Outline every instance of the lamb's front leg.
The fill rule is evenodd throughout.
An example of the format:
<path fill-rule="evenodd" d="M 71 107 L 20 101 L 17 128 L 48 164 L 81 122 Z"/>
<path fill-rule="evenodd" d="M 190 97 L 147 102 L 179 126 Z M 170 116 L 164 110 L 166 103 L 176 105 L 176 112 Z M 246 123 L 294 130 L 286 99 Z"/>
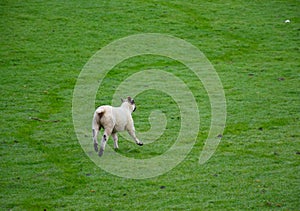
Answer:
<path fill-rule="evenodd" d="M 135 133 L 135 129 L 133 128 L 132 128 L 128 130 L 129 135 L 133 138 L 137 145 L 141 146 L 144 144 L 136 137 Z"/>
<path fill-rule="evenodd" d="M 117 133 L 112 133 L 112 137 L 114 141 L 114 148 L 116 151 L 119 147 L 118 146 L 118 138 Z"/>

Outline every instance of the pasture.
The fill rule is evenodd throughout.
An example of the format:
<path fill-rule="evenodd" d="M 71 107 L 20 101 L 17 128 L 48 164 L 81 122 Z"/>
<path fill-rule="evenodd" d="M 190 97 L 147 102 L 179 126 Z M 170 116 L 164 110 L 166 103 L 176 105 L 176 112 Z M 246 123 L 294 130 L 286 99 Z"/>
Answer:
<path fill-rule="evenodd" d="M 0 210 L 210 210 L 300 210 L 300 82 L 299 78 L 300 62 L 300 2 L 295 0 L 279 1 L 207 1 L 197 0 L 179 1 L 140 0 L 126 1 L 119 0 L 105 1 L 61 1 L 5 0 L 0 2 L 1 14 L 0 69 L 0 157 Z M 227 118 L 221 141 L 212 157 L 201 166 L 197 160 L 208 135 L 211 119 L 210 102 L 204 87 L 181 63 L 161 56 L 145 55 L 128 59 L 117 65 L 105 76 L 96 97 L 95 107 L 104 104 L 111 104 L 116 87 L 129 76 L 142 70 L 157 69 L 174 74 L 186 84 L 195 97 L 201 121 L 195 145 L 185 159 L 170 171 L 157 177 L 137 180 L 115 176 L 95 165 L 81 147 L 74 130 L 72 115 L 72 102 L 74 89 L 78 76 L 85 65 L 96 52 L 113 41 L 131 35 L 142 33 L 157 33 L 171 35 L 187 41 L 202 51 L 214 67 L 223 85 L 226 100 Z M 160 90 L 147 90 L 134 98 L 138 109 L 133 114 L 136 131 L 148 131 L 151 126 L 148 118 L 152 110 L 158 109 L 165 114 L 167 122 L 165 133 L 153 143 L 140 147 L 120 136 L 118 153 L 131 158 L 146 159 L 163 154 L 175 142 L 180 126 L 180 110 L 172 98 Z M 89 138 L 93 150 L 92 133 Z M 114 146 L 111 137 L 108 145 Z"/>

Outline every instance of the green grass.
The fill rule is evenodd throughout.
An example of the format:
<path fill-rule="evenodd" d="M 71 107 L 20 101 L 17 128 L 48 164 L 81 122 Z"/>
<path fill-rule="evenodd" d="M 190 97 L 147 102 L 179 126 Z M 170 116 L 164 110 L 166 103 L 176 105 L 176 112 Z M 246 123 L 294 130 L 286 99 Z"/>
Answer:
<path fill-rule="evenodd" d="M 1 169 L 0 184 L 1 195 L 0 202 L 1 210 L 198 210 L 300 210 L 300 147 L 299 108 L 300 102 L 299 71 L 300 1 L 154 1 L 59 1 L 45 1 L 1 1 L 0 102 L 1 117 L 0 142 Z M 227 121 L 222 140 L 213 157 L 203 165 L 198 165 L 198 158 L 208 133 L 210 118 L 210 104 L 204 88 L 198 81 L 188 82 L 194 77 L 178 63 L 165 58 L 150 56 L 143 56 L 125 61 L 110 71 L 97 95 L 97 105 L 110 103 L 115 87 L 130 75 L 141 70 L 156 68 L 171 72 L 186 82 L 195 96 L 200 109 L 201 127 L 195 146 L 184 161 L 168 173 L 154 178 L 142 180 L 127 179 L 114 176 L 97 167 L 83 151 L 76 137 L 72 120 L 72 94 L 79 73 L 90 57 L 100 49 L 115 40 L 129 35 L 148 32 L 169 34 L 184 39 L 199 48 L 213 64 L 223 84 L 227 103 Z M 136 100 L 138 109 L 134 115 L 136 130 L 141 131 L 149 129 L 148 117 L 154 103 L 158 103 L 167 116 L 168 124 L 166 132 L 160 140 L 141 148 L 121 139 L 119 143 L 121 153 L 130 157 L 145 158 L 162 154 L 172 143 L 180 125 L 173 118 L 178 116 L 178 108 L 172 104 L 172 99 L 159 92 L 148 91 L 137 96 Z M 290 19 L 292 23 L 284 24 L 285 19 Z M 38 118 L 45 121 L 37 121 L 31 117 Z"/>

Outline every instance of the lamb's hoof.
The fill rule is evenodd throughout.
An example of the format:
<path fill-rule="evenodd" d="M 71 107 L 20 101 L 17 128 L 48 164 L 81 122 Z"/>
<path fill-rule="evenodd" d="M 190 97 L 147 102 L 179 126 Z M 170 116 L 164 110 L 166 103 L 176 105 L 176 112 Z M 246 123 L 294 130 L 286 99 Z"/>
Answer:
<path fill-rule="evenodd" d="M 98 151 L 98 144 L 96 143 L 94 143 L 94 148 L 97 153 Z"/>
<path fill-rule="evenodd" d="M 138 143 L 137 144 L 137 145 L 142 146 L 144 145 L 142 144 L 144 143 L 140 142 Z"/>
<path fill-rule="evenodd" d="M 100 150 L 98 154 L 100 158 L 103 154 L 104 151 L 101 147 L 100 149 Z"/>

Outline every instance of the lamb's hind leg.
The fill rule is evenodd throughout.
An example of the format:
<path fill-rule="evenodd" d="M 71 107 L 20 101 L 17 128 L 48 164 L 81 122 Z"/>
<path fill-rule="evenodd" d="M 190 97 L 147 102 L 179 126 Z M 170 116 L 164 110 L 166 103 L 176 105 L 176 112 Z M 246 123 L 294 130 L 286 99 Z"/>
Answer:
<path fill-rule="evenodd" d="M 111 135 L 111 130 L 107 129 L 105 129 L 104 132 L 101 143 L 100 149 L 98 155 L 101 157 L 102 156 L 105 149 L 105 147 L 110 135 Z"/>
<path fill-rule="evenodd" d="M 94 114 L 94 115 L 92 123 L 92 130 L 93 136 L 94 148 L 97 153 L 98 151 L 98 140 L 97 140 L 99 132 L 101 128 L 100 121 L 100 117 L 101 117 L 99 113 L 96 111 Z"/>
<path fill-rule="evenodd" d="M 93 128 L 92 130 L 93 134 L 93 138 L 94 146 L 95 151 L 98 152 L 98 143 L 97 139 L 99 132 L 99 128 Z"/>

